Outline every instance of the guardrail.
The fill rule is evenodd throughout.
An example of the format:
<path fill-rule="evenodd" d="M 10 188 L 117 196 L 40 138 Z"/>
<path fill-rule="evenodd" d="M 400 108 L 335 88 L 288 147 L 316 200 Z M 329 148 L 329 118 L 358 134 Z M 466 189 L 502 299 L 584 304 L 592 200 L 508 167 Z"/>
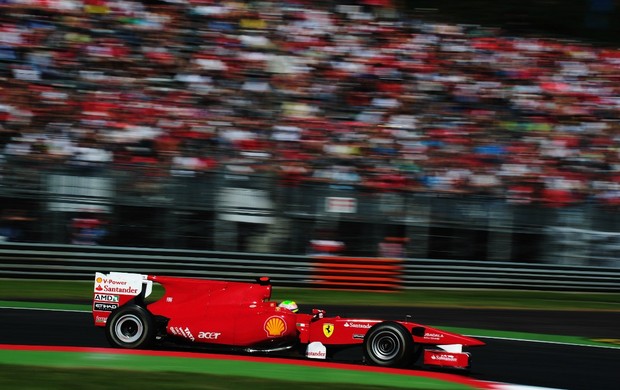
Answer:
<path fill-rule="evenodd" d="M 347 274 L 351 280 L 359 279 L 360 263 L 356 261 L 349 269 L 346 262 L 340 262 L 338 268 L 338 278 L 325 285 L 324 259 L 305 256 L 271 255 L 249 253 L 219 252 L 139 248 L 5 243 L 0 245 L 0 278 L 54 279 L 59 280 L 91 280 L 95 271 L 107 272 L 112 271 L 134 272 L 245 281 L 260 276 L 270 276 L 275 285 L 291 287 L 316 287 L 370 289 L 378 289 L 371 283 L 352 286 L 347 282 Z M 395 288 L 475 288 L 607 292 L 620 292 L 620 269 L 614 268 L 475 261 L 404 259 L 398 265 L 401 274 L 392 274 L 395 268 L 391 268 L 392 278 L 400 281 L 389 286 Z"/>
<path fill-rule="evenodd" d="M 178 276 L 186 276 L 245 281 L 258 276 L 270 276 L 274 283 L 283 286 L 303 286 L 310 283 L 311 263 L 309 258 L 279 255 L 267 255 L 229 252 L 211 252 L 179 250 L 115 247 L 59 245 L 17 244 L 0 244 L 0 278 L 19 278 L 73 280 L 91 280 L 95 272 L 134 272 Z"/>
<path fill-rule="evenodd" d="M 620 292 L 620 269 L 616 268 L 542 264 L 470 261 L 436 260 L 416 259 L 404 264 L 403 287 L 430 288 L 455 288 L 516 289 L 560 291 L 601 292 Z"/>
<path fill-rule="evenodd" d="M 288 182 L 272 172 L 247 174 L 242 170 L 220 169 L 207 172 L 170 172 L 162 167 L 149 167 L 137 164 L 102 166 L 55 164 L 9 156 L 0 166 L 0 196 L 3 200 L 0 233 L 7 241 L 64 244 L 79 240 L 92 229 L 79 227 L 76 220 L 91 219 L 100 223 L 102 235 L 98 243 L 115 246 L 141 246 L 219 251 L 237 251 L 302 255 L 307 251 L 308 240 L 322 236 L 323 229 L 345 244 L 346 255 L 371 257 L 378 254 L 377 247 L 386 236 L 397 234 L 409 239 L 405 249 L 408 256 L 419 258 L 452 259 L 463 258 L 505 262 L 527 260 L 547 263 L 549 259 L 560 254 L 563 261 L 576 265 L 620 267 L 620 214 L 605 204 L 592 199 L 566 207 L 548 207 L 542 202 L 515 204 L 505 197 L 401 190 L 377 191 L 365 185 L 347 186 L 309 180 Z M 242 235 L 253 238 L 249 240 L 235 240 Z M 237 222 L 248 222 L 242 228 Z"/>

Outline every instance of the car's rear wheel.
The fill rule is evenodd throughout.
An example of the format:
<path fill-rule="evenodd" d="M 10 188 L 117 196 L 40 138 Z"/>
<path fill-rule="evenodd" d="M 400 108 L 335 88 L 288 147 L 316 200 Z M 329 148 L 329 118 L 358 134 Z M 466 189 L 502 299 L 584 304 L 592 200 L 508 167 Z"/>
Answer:
<path fill-rule="evenodd" d="M 415 348 L 412 336 L 404 326 L 398 323 L 389 321 L 379 323 L 373 326 L 366 334 L 364 338 L 363 349 L 365 361 L 371 364 L 382 366 L 397 367 L 403 367 L 411 365 L 415 357 L 414 352 Z"/>
<path fill-rule="evenodd" d="M 124 348 L 144 348 L 149 346 L 155 339 L 155 328 L 152 316 L 146 309 L 136 305 L 128 305 L 120 308 L 111 313 L 106 324 L 106 336 L 111 345 Z"/>

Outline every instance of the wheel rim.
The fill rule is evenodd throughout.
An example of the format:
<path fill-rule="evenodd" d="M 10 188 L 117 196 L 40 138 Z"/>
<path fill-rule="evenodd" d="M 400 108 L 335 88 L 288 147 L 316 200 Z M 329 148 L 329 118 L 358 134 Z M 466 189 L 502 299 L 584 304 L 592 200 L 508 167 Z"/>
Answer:
<path fill-rule="evenodd" d="M 393 359 L 399 354 L 400 350 L 400 342 L 398 338 L 394 333 L 388 331 L 384 331 L 375 335 L 372 341 L 371 346 L 372 351 L 374 356 L 379 359 L 385 361 Z"/>
<path fill-rule="evenodd" d="M 119 340 L 125 343 L 131 343 L 135 342 L 140 339 L 143 333 L 144 329 L 143 323 L 136 315 L 132 314 L 128 314 L 119 318 L 115 325 L 114 330 L 115 335 L 117 336 Z"/>

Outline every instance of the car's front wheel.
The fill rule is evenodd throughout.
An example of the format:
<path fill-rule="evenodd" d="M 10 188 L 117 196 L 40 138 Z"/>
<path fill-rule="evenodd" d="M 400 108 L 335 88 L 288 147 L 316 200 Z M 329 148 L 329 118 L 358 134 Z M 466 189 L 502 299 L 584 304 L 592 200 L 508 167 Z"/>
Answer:
<path fill-rule="evenodd" d="M 149 346 L 155 339 L 155 328 L 152 316 L 146 309 L 136 305 L 128 305 L 120 308 L 111 313 L 106 324 L 106 336 L 111 345 L 124 348 L 144 348 Z"/>
<path fill-rule="evenodd" d="M 404 367 L 412 364 L 414 357 L 414 344 L 412 336 L 403 325 L 393 322 L 380 322 L 373 326 L 367 333 L 364 338 L 363 349 L 366 362 L 376 365 L 394 367 Z"/>

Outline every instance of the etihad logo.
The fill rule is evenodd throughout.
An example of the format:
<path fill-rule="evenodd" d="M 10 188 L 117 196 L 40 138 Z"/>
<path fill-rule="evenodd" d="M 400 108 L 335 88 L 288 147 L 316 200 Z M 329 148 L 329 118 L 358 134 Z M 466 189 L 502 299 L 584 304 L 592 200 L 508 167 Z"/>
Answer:
<path fill-rule="evenodd" d="M 93 310 L 100 311 L 112 311 L 118 308 L 119 306 L 118 304 L 112 303 L 95 302 L 93 306 Z"/>
<path fill-rule="evenodd" d="M 268 337 L 277 337 L 282 335 L 286 332 L 287 326 L 285 322 L 279 317 L 269 317 L 265 322 L 264 327 Z"/>
<path fill-rule="evenodd" d="M 326 323 L 324 324 L 323 325 L 323 333 L 327 339 L 328 338 L 331 337 L 334 331 L 334 325 L 330 323 Z"/>

